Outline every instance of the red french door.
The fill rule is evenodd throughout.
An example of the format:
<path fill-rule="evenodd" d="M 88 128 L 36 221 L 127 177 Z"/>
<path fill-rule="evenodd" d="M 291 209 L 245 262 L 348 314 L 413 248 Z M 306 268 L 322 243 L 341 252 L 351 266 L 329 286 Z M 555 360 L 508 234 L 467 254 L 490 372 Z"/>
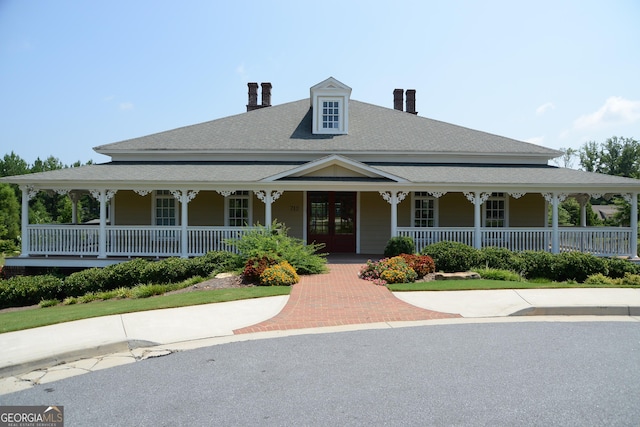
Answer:
<path fill-rule="evenodd" d="M 309 192 L 307 198 L 308 242 L 325 243 L 325 251 L 331 253 L 355 253 L 356 249 L 356 192 Z"/>

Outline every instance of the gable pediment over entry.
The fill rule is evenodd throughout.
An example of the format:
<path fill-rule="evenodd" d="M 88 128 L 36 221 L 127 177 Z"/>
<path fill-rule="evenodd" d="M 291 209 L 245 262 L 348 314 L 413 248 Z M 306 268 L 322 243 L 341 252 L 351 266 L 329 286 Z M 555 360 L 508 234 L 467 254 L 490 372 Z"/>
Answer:
<path fill-rule="evenodd" d="M 302 165 L 293 169 L 264 179 L 263 182 L 272 182 L 280 180 L 293 179 L 305 180 L 305 178 L 314 179 L 329 179 L 333 178 L 338 179 L 366 179 L 377 180 L 382 179 L 395 182 L 407 182 L 405 179 L 382 171 L 346 157 L 338 155 L 331 155 Z"/>

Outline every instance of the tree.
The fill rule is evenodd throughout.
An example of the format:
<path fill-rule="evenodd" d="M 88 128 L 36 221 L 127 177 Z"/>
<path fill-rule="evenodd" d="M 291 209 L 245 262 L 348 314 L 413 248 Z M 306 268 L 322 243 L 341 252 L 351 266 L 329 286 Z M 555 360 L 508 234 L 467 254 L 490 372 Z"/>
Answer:
<path fill-rule="evenodd" d="M 569 168 L 573 168 L 574 164 L 575 164 L 575 160 L 578 155 L 578 150 L 571 148 L 560 148 L 559 150 L 563 152 L 563 155 L 553 160 L 555 164 L 560 167 Z"/>
<path fill-rule="evenodd" d="M 0 240 L 11 240 L 17 243 L 18 237 L 20 234 L 20 217 L 19 219 L 20 207 L 18 201 L 12 188 L 7 184 L 0 184 Z"/>
<path fill-rule="evenodd" d="M 586 142 L 579 150 L 580 163 L 583 169 L 590 172 L 596 172 L 611 175 L 636 178 L 640 178 L 640 144 L 634 138 L 614 137 L 608 138 L 603 144 L 598 144 L 593 141 Z"/>

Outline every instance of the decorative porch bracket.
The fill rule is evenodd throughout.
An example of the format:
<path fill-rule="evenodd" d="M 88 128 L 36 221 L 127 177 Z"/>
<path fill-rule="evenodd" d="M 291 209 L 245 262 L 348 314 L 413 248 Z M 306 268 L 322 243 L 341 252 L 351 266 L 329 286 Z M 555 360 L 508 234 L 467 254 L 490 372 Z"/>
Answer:
<path fill-rule="evenodd" d="M 28 257 L 30 250 L 30 241 L 28 233 L 29 217 L 29 201 L 39 192 L 31 186 L 27 185 L 22 185 L 20 188 L 22 192 L 21 217 L 21 253 L 20 257 Z"/>
<path fill-rule="evenodd" d="M 386 201 L 391 205 L 391 237 L 395 237 L 397 234 L 397 205 L 404 200 L 408 193 L 402 191 L 398 192 L 380 191 L 378 192 L 383 198 Z"/>
<path fill-rule="evenodd" d="M 470 192 L 463 192 L 464 196 L 472 203 L 474 204 L 474 247 L 479 250 L 482 246 L 482 241 L 481 228 L 482 224 L 481 217 L 481 207 L 483 203 L 487 201 L 491 194 L 492 193 L 486 192 L 482 192 L 478 191 L 474 193 Z"/>
<path fill-rule="evenodd" d="M 106 213 L 107 209 L 106 208 L 107 204 L 115 194 L 116 194 L 117 190 L 112 190 L 103 189 L 99 190 L 90 190 L 90 194 L 96 199 L 100 202 L 100 214 L 99 237 L 99 251 L 98 258 L 106 258 Z"/>
<path fill-rule="evenodd" d="M 170 190 L 171 194 L 180 202 L 181 208 L 181 258 L 188 258 L 189 247 L 188 246 L 188 206 L 189 202 L 195 198 L 199 191 L 197 190 Z"/>
<path fill-rule="evenodd" d="M 265 205 L 265 220 L 266 226 L 270 226 L 272 222 L 272 203 L 278 199 L 284 192 L 281 190 L 262 190 L 254 192 L 257 198 L 262 201 Z"/>

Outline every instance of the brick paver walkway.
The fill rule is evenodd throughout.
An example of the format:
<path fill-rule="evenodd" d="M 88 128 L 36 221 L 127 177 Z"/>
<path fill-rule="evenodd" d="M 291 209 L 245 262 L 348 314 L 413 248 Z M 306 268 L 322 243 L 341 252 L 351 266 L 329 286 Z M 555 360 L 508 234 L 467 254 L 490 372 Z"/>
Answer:
<path fill-rule="evenodd" d="M 261 323 L 233 331 L 235 334 L 344 325 L 382 322 L 428 320 L 461 317 L 456 314 L 441 313 L 413 306 L 398 299 L 386 288 L 358 278 L 357 274 L 360 268 L 366 261 L 359 263 L 343 263 L 339 261 L 328 265 L 330 272 L 326 274 L 303 276 L 298 284 L 293 285 L 289 299 L 282 311 L 274 317 Z"/>

